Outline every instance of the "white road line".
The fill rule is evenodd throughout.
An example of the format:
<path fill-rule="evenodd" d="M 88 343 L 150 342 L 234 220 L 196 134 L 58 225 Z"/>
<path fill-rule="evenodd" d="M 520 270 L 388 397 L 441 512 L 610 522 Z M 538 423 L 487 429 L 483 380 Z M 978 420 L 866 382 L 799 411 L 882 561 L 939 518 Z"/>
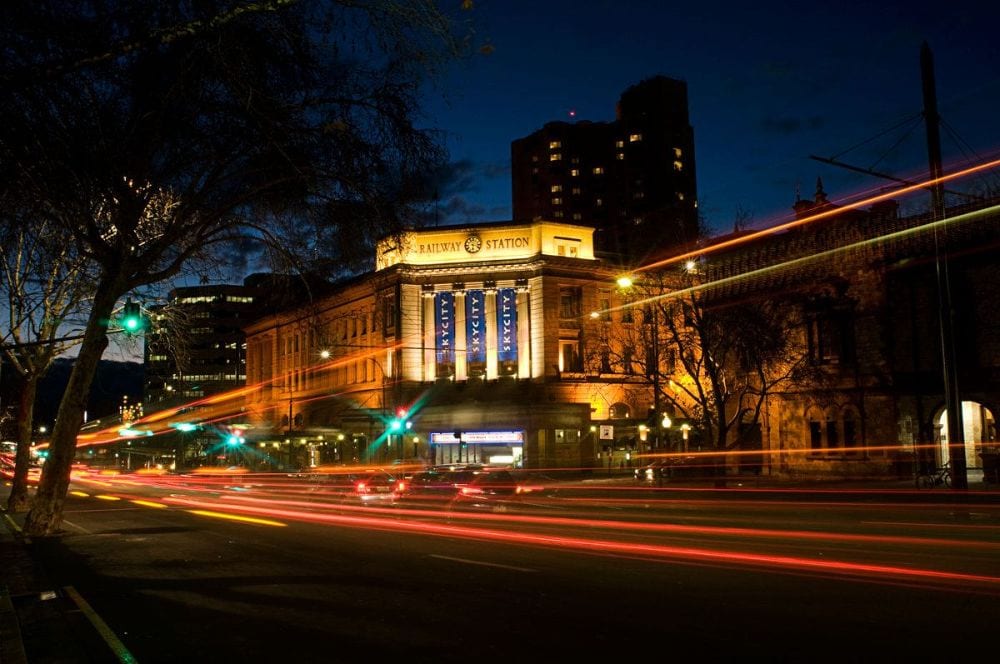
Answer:
<path fill-rule="evenodd" d="M 78 607 L 95 628 L 111 649 L 122 664 L 137 664 L 136 659 L 104 621 L 81 595 L 71 586 L 65 586 L 64 591 Z"/>
<path fill-rule="evenodd" d="M 69 521 L 64 518 L 62 524 L 69 526 L 77 530 L 89 535 L 93 535 L 94 533 L 83 527 L 73 523 Z"/>
<path fill-rule="evenodd" d="M 495 563 L 465 559 L 461 558 L 434 554 L 429 554 L 428 557 L 475 565 L 499 568 L 523 572 L 536 572 L 539 570 Z"/>

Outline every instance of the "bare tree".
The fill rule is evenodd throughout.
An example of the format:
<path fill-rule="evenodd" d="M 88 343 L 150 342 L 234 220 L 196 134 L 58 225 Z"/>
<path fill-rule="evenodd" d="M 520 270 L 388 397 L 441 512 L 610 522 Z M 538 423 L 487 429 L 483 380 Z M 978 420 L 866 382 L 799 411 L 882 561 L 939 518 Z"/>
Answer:
<path fill-rule="evenodd" d="M 0 293 L 4 295 L 5 321 L 3 352 L 16 373 L 18 398 L 15 467 L 7 508 L 11 512 L 25 511 L 29 506 L 28 475 L 33 434 L 34 408 L 38 385 L 55 358 L 78 344 L 80 340 L 67 333 L 67 326 L 83 317 L 83 307 L 87 304 L 90 287 L 84 264 L 74 252 L 71 244 L 66 244 L 60 228 L 48 223 L 34 224 L 29 214 L 21 223 L 1 230 L 0 237 Z"/>
<path fill-rule="evenodd" d="M 95 267 L 92 307 L 51 439 L 50 454 L 24 528 L 31 535 L 51 534 L 58 531 L 87 392 L 108 339 L 106 323 L 120 298 L 138 288 L 175 276 L 188 261 L 220 244 L 254 241 L 289 250 L 317 267 L 351 264 L 377 236 L 398 232 L 412 220 L 414 205 L 422 201 L 422 174 L 443 158 L 433 134 L 414 125 L 418 87 L 429 69 L 461 53 L 465 45 L 452 20 L 428 0 L 379 0 L 369 3 L 310 1 L 164 3 L 159 0 L 121 2 L 53 0 L 45 3 L 7 3 L 0 10 L 0 73 L 0 171 L 23 197 L 43 203 L 42 219 L 66 230 L 75 250 Z"/>
<path fill-rule="evenodd" d="M 692 433 L 712 452 L 717 476 L 724 482 L 726 453 L 742 446 L 758 424 L 768 396 L 778 387 L 801 377 L 809 368 L 800 308 L 792 295 L 753 294 L 715 288 L 712 283 L 702 283 L 696 262 L 681 271 L 646 271 L 627 292 L 626 322 L 604 348 L 613 354 L 612 362 L 628 375 L 644 377 L 655 391 L 654 402 L 677 418 L 692 424 Z"/>

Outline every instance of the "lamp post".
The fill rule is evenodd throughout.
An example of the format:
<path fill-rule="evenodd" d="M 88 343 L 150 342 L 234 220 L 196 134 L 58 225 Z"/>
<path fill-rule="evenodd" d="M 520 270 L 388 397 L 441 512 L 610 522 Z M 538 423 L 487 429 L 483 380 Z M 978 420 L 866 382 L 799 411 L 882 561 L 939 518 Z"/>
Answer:
<path fill-rule="evenodd" d="M 652 416 L 648 424 L 652 432 L 652 438 L 649 444 L 654 449 L 660 447 L 660 421 L 662 416 L 661 411 L 660 385 L 661 381 L 659 338 L 659 314 L 655 304 L 645 306 L 642 312 L 644 325 L 648 327 L 648 351 L 644 362 L 647 378 L 651 381 L 653 396 Z M 617 286 L 624 292 L 628 292 L 635 284 L 634 278 L 629 275 L 622 275 L 616 281 Z"/>

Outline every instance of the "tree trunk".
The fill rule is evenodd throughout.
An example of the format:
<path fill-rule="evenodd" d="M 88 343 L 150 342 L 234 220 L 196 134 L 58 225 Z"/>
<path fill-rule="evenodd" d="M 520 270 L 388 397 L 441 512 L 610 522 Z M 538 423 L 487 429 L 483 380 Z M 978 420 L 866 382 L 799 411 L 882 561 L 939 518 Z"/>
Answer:
<path fill-rule="evenodd" d="M 15 469 L 7 505 L 7 510 L 13 513 L 26 511 L 30 505 L 30 498 L 28 494 L 28 476 L 33 428 L 33 413 L 38 383 L 40 376 L 36 375 L 21 376 L 19 407 L 17 447 L 15 459 Z"/>
<path fill-rule="evenodd" d="M 122 289 L 117 282 L 102 279 L 96 289 L 94 302 L 81 345 L 59 408 L 49 447 L 49 454 L 43 470 L 34 501 L 25 521 L 24 532 L 32 537 L 56 534 L 62 521 L 63 507 L 70 480 L 70 475 L 75 455 L 77 436 L 82 425 L 90 388 L 99 362 L 108 343 L 106 326 Z"/>

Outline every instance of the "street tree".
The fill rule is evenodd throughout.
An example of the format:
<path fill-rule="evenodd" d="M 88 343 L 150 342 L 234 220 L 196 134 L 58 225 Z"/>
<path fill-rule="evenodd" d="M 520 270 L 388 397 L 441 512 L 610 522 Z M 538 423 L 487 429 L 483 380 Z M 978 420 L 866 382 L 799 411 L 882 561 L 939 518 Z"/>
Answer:
<path fill-rule="evenodd" d="M 645 271 L 624 289 L 625 307 L 630 324 L 618 326 L 617 336 L 604 345 L 606 349 L 617 349 L 613 362 L 624 368 L 626 374 L 643 376 L 650 382 L 656 408 L 691 426 L 690 436 L 711 452 L 712 465 L 719 482 L 724 482 L 727 454 L 752 442 L 768 398 L 776 389 L 800 380 L 810 371 L 800 306 L 793 293 L 776 294 L 762 289 L 743 288 L 711 281 L 700 261 L 689 261 L 682 267 L 671 266 Z M 651 426 L 659 427 L 660 412 Z"/>
<path fill-rule="evenodd" d="M 444 158 L 433 132 L 416 127 L 417 100 L 427 74 L 465 51 L 459 21 L 427 0 L 378 0 L 368 3 L 309 0 L 171 2 L 136 0 L 125 2 L 53 0 L 5 3 L 0 13 L 0 174 L 23 198 L 40 202 L 41 221 L 61 226 L 78 254 L 94 266 L 93 297 L 82 340 L 50 440 L 50 452 L 24 530 L 33 536 L 58 532 L 88 388 L 108 341 L 108 322 L 120 298 L 146 285 L 162 282 L 221 244 L 255 241 L 320 267 L 349 265 L 373 238 L 398 232 L 414 218 L 413 210 L 422 200 L 421 177 Z"/>
<path fill-rule="evenodd" d="M 0 227 L 0 290 L 5 308 L 2 351 L 16 378 L 17 408 L 17 443 L 14 472 L 6 509 L 12 512 L 23 512 L 29 507 L 28 475 L 33 434 L 34 410 L 38 385 L 55 358 L 77 345 L 80 340 L 67 332 L 72 323 L 82 321 L 85 305 L 89 302 L 90 284 L 85 263 L 73 251 L 73 244 L 65 242 L 64 230 L 57 225 L 46 222 L 34 224 L 30 209 L 13 210 L 14 200 L 8 200 L 8 214 L 23 214 L 22 223 Z"/>

